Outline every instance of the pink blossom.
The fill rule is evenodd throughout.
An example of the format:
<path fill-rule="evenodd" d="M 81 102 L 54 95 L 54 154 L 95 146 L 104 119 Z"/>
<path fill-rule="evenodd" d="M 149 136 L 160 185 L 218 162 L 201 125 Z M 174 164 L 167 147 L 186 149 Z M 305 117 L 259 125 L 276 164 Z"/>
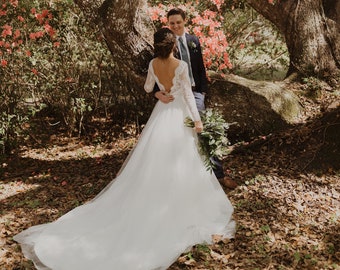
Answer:
<path fill-rule="evenodd" d="M 43 24 L 44 18 L 42 14 L 37 13 L 36 15 L 35 13 L 35 17 L 39 22 L 41 24 Z"/>
<path fill-rule="evenodd" d="M 3 38 L 4 37 L 13 35 L 12 34 L 12 27 L 9 25 L 7 24 L 3 26 L 4 31 L 3 29 L 2 34 Z"/>
<path fill-rule="evenodd" d="M 38 31 L 40 32 L 31 33 L 29 34 L 29 38 L 33 40 L 38 39 L 36 38 L 40 38 L 44 36 L 44 32 L 42 31 Z"/>
<path fill-rule="evenodd" d="M 1 65 L 2 67 L 6 67 L 8 63 L 5 59 L 2 59 L 1 61 Z"/>
<path fill-rule="evenodd" d="M 36 38 L 35 33 L 30 33 L 29 36 L 30 39 L 35 40 Z"/>
<path fill-rule="evenodd" d="M 32 73 L 35 73 L 33 74 L 38 75 L 38 73 L 37 69 L 33 68 L 32 67 L 32 71 L 31 69 Z"/>
<path fill-rule="evenodd" d="M 45 24 L 44 27 L 46 32 L 52 37 L 54 37 L 54 36 L 56 32 L 52 27 L 53 26 L 48 25 L 50 24 Z"/>
<path fill-rule="evenodd" d="M 226 67 L 228 66 L 224 63 L 223 63 L 219 65 L 218 69 L 221 70 L 228 68 Z"/>
<path fill-rule="evenodd" d="M 224 1 L 225 0 L 209 0 L 214 4 L 215 4 L 218 10 L 219 10 L 222 5 L 223 5 Z"/>
<path fill-rule="evenodd" d="M 17 29 L 16 31 L 15 29 L 14 35 L 14 39 L 16 39 L 21 36 L 21 33 L 19 29 Z"/>
<path fill-rule="evenodd" d="M 18 5 L 18 0 L 10 0 L 10 4 L 14 7 L 17 7 Z"/>
<path fill-rule="evenodd" d="M 160 22 L 163 24 L 167 24 L 168 21 L 166 16 L 164 16 L 160 18 Z"/>
<path fill-rule="evenodd" d="M 49 15 L 49 11 L 45 9 L 44 11 L 43 9 L 41 14 L 43 17 L 47 17 Z"/>

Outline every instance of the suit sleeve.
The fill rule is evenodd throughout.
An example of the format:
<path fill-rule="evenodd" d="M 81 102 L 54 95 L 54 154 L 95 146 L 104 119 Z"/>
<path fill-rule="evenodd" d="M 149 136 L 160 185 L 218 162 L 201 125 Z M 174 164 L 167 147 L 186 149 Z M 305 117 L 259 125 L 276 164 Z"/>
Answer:
<path fill-rule="evenodd" d="M 198 65 L 199 65 L 198 69 L 200 74 L 199 75 L 201 87 L 202 92 L 208 92 L 208 83 L 207 79 L 206 70 L 204 64 L 202 53 L 201 45 L 199 40 L 196 36 L 197 43 L 198 57 Z"/>
<path fill-rule="evenodd" d="M 156 92 L 160 91 L 160 90 L 157 83 L 155 83 L 154 87 L 152 92 L 155 94 Z"/>

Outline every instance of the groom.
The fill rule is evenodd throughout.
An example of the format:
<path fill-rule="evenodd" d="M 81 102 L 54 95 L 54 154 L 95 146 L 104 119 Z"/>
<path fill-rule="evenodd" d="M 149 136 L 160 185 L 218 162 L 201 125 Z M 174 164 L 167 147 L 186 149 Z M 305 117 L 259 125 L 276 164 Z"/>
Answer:
<path fill-rule="evenodd" d="M 167 16 L 169 27 L 175 34 L 177 38 L 177 43 L 178 51 L 176 57 L 187 62 L 189 69 L 189 76 L 191 80 L 193 93 L 195 97 L 196 104 L 199 112 L 205 110 L 205 102 L 204 104 L 205 94 L 208 89 L 208 84 L 206 74 L 205 66 L 204 66 L 200 43 L 197 37 L 189 34 L 185 32 L 186 14 L 181 8 L 174 8 L 168 11 Z M 212 158 L 215 165 L 214 172 L 222 185 L 229 188 L 234 188 L 238 185 L 232 180 L 225 176 L 221 162 L 221 161 L 216 158 Z M 156 83 L 155 92 L 155 97 L 164 103 L 170 103 L 174 98 L 159 90 Z"/>

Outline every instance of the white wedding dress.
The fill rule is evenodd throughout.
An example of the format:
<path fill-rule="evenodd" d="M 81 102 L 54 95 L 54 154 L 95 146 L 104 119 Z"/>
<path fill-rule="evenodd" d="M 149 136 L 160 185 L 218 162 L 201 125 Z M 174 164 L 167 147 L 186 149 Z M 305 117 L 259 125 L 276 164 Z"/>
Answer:
<path fill-rule="evenodd" d="M 213 173 L 207 171 L 197 149 L 197 138 L 194 130 L 184 125 L 184 119 L 189 115 L 195 120 L 200 120 L 191 89 L 186 63 L 181 61 L 175 72 L 171 93 L 175 98 L 173 102 L 166 104 L 158 101 L 134 149 L 130 154 L 116 179 L 91 201 L 74 209 L 51 223 L 31 227 L 15 236 L 15 240 L 20 243 L 25 256 L 33 261 L 37 269 L 71 270 L 166 270 L 181 254 L 197 243 L 211 243 L 212 234 L 221 234 L 229 238 L 234 236 L 235 224 L 232 218 L 233 207 Z M 155 83 L 164 90 L 154 73 L 151 61 L 145 87 L 146 92 L 151 92 Z"/>

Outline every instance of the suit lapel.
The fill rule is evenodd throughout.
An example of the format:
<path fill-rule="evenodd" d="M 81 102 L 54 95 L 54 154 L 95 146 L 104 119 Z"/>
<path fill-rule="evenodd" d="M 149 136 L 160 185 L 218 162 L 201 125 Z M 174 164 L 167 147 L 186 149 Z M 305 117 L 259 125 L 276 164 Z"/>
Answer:
<path fill-rule="evenodd" d="M 196 57 L 194 52 L 194 47 L 198 45 L 195 42 L 195 40 L 193 36 L 187 33 L 185 35 L 187 43 L 187 45 L 189 52 L 191 58 Z M 195 46 L 192 45 L 194 44 Z"/>
<path fill-rule="evenodd" d="M 188 45 L 191 44 L 192 41 L 193 43 L 192 38 L 192 36 L 187 33 L 185 33 L 185 37 L 186 39 L 187 45 L 190 55 L 192 54 L 192 50 L 190 46 Z"/>

